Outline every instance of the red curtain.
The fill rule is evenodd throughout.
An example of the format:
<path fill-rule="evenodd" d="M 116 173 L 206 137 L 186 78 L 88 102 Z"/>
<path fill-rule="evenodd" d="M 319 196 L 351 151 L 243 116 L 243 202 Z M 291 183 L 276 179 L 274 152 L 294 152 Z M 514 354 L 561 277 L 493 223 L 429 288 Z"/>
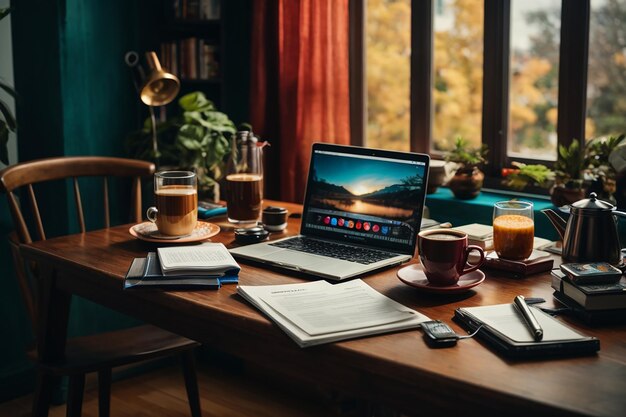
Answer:
<path fill-rule="evenodd" d="M 348 0 L 276 0 L 272 1 L 256 0 L 254 4 L 252 39 L 251 122 L 255 131 L 272 144 L 266 153 L 265 187 L 268 197 L 297 202 L 303 201 L 312 142 L 322 142 L 350 144 L 349 71 L 349 35 Z"/>

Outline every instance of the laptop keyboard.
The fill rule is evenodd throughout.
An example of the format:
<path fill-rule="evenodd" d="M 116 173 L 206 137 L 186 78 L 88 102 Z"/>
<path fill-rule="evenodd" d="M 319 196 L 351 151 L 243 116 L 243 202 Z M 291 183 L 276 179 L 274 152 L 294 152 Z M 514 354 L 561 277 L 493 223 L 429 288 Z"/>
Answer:
<path fill-rule="evenodd" d="M 280 242 L 270 243 L 271 246 L 334 258 L 366 265 L 397 256 L 397 254 L 393 253 L 334 243 L 316 240 L 304 237 L 295 237 Z"/>

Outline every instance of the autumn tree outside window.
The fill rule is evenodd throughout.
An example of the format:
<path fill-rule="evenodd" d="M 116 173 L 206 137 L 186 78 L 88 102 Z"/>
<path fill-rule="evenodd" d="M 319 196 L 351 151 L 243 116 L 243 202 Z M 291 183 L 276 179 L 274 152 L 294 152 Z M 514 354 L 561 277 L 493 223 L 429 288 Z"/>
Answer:
<path fill-rule="evenodd" d="M 448 149 L 459 134 L 474 143 L 485 143 L 490 147 L 488 175 L 497 178 L 502 168 L 514 161 L 551 164 L 556 158 L 557 144 L 569 144 L 573 139 L 624 132 L 626 128 L 626 0 L 582 0 L 572 1 L 550 0 L 368 0 L 364 2 L 352 1 L 364 8 L 365 24 L 361 34 L 364 38 L 367 109 L 364 145 L 383 148 L 429 152 L 435 156 Z"/>

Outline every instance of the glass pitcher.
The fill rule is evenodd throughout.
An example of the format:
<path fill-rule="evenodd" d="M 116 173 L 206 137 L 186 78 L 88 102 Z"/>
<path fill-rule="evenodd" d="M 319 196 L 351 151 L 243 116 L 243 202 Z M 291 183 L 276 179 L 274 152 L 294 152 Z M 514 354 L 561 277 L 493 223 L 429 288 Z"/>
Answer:
<path fill-rule="evenodd" d="M 226 195 L 228 220 L 233 223 L 252 223 L 258 221 L 262 210 L 263 194 L 263 152 L 264 142 L 259 142 L 257 138 L 252 132 L 244 131 L 238 131 L 231 141 L 231 153 L 226 170 Z"/>

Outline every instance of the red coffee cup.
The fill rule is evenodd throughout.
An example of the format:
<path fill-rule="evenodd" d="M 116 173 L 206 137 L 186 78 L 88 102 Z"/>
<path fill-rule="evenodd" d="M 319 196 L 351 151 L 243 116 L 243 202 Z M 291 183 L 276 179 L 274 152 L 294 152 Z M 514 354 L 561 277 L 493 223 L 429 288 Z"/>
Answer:
<path fill-rule="evenodd" d="M 426 276 L 430 284 L 438 286 L 447 286 L 456 284 L 461 276 L 477 269 L 484 263 L 484 252 L 481 247 L 474 245 L 468 245 L 468 238 L 466 233 L 459 231 L 448 229 L 435 229 L 423 231 L 418 234 L 418 249 L 420 261 L 423 267 Z M 474 250 L 480 252 L 480 259 L 477 263 L 472 265 L 467 262 L 469 253 Z"/>

